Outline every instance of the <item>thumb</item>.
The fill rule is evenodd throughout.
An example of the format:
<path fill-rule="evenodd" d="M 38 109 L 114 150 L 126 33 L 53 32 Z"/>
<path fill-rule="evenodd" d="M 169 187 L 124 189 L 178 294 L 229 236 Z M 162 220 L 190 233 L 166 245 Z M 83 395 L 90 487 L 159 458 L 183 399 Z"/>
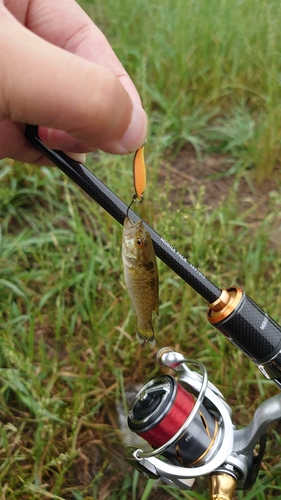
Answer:
<path fill-rule="evenodd" d="M 7 13 L 6 20 L 2 18 L 0 41 L 1 50 L 0 67 L 0 122 L 6 118 L 18 123 L 40 124 L 44 127 L 39 128 L 41 138 L 48 146 L 65 150 L 71 148 L 76 151 L 88 151 L 98 148 L 108 152 L 120 154 L 135 150 L 145 142 L 147 123 L 146 114 L 139 104 L 133 102 L 119 80 L 110 70 L 57 47 L 30 32 Z"/>

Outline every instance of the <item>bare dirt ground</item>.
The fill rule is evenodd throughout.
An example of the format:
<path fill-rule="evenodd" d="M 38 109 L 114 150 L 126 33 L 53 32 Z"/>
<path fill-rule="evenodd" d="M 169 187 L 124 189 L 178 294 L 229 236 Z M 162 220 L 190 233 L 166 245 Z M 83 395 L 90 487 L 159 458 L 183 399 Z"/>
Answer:
<path fill-rule="evenodd" d="M 262 221 L 268 209 L 268 204 L 271 195 L 275 195 L 279 196 L 281 181 L 281 167 L 276 167 L 268 179 L 263 179 L 257 182 L 256 170 L 249 170 L 242 175 L 230 174 L 232 165 L 229 157 L 220 155 L 206 155 L 199 161 L 195 152 L 191 147 L 186 147 L 180 152 L 175 160 L 169 163 L 163 162 L 163 168 L 160 175 L 160 181 L 164 183 L 168 174 L 170 187 L 169 199 L 173 201 L 177 199 L 181 192 L 181 199 L 184 204 L 191 205 L 197 197 L 200 190 L 204 193 L 202 202 L 212 209 L 216 208 L 218 205 L 228 199 L 229 193 L 235 189 L 235 196 L 242 214 L 249 210 L 251 206 L 255 206 L 255 210 L 248 216 L 247 221 L 251 224 L 256 225 Z M 281 214 L 273 223 L 269 236 L 269 240 L 271 244 L 280 246 L 281 240 Z"/>
<path fill-rule="evenodd" d="M 201 186 L 205 186 L 205 202 L 211 207 L 215 207 L 222 200 L 227 198 L 229 192 L 234 182 L 234 174 L 230 175 L 229 171 L 231 167 L 230 159 L 226 156 L 218 155 L 206 155 L 199 161 L 196 154 L 192 148 L 186 147 L 180 152 L 175 160 L 171 162 L 163 163 L 164 169 L 161 173 L 163 177 L 167 175 L 167 171 L 169 171 L 169 180 L 172 186 L 172 191 L 176 192 L 180 188 L 192 186 L 192 190 L 196 194 Z M 272 179 L 266 179 L 257 184 L 255 180 L 256 175 L 254 170 L 249 172 L 248 178 L 252 188 L 242 175 L 239 184 L 239 196 L 241 202 L 248 203 L 252 200 L 259 199 L 266 201 L 269 192 L 277 188 L 277 183 L 281 178 L 281 170 L 277 168 L 272 175 Z M 190 195 L 186 191 L 185 203 L 191 203 Z"/>

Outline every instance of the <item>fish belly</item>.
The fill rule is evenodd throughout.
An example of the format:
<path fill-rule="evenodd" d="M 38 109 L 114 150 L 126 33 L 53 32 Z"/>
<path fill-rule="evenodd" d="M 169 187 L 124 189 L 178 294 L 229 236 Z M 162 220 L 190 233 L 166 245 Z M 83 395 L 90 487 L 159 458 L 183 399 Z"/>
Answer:
<path fill-rule="evenodd" d="M 125 274 L 125 280 L 131 299 L 132 304 L 137 316 L 137 330 L 136 332 L 137 338 L 140 343 L 149 342 L 155 345 L 154 332 L 152 322 L 152 315 L 153 311 L 158 313 L 158 290 L 157 277 L 154 276 L 154 273 L 144 273 L 140 270 L 132 269 Z"/>

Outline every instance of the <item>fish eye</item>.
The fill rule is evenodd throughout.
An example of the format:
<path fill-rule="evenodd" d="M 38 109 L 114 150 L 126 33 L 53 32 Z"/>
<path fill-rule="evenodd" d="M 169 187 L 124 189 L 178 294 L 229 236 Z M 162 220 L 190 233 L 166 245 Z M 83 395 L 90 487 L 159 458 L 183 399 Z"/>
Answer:
<path fill-rule="evenodd" d="M 144 245 L 144 241 L 140 238 L 139 237 L 136 241 L 136 242 L 139 247 L 143 247 Z"/>

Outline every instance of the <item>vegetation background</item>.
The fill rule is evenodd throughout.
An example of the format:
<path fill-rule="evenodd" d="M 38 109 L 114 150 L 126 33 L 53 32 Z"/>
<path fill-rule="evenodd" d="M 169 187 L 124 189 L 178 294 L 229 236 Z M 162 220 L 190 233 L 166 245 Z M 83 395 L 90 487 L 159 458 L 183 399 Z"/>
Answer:
<path fill-rule="evenodd" d="M 0 163 L 0 270 L 0 327 L 1 333 L 0 364 L 0 500 L 32 499 L 103 500 L 203 499 L 208 497 L 207 484 L 199 479 L 192 492 L 182 492 L 141 477 L 123 461 L 124 444 L 117 413 L 126 403 L 126 392 L 161 372 L 155 361 L 157 348 L 168 345 L 206 363 L 210 380 L 223 392 L 232 409 L 237 426 L 246 426 L 260 402 L 278 391 L 277 387 L 261 375 L 253 364 L 207 323 L 205 302 L 160 261 L 160 316 L 155 321 L 157 347 L 141 346 L 136 342 L 134 332 L 135 319 L 124 284 L 121 260 L 122 228 L 55 168 L 37 167 L 3 159 Z M 140 215 L 219 287 L 240 286 L 276 320 L 280 321 L 281 297 L 280 217 L 281 31 L 281 4 L 277 0 L 109 0 L 79 1 L 102 29 L 139 89 L 150 121 L 146 152 L 148 183 L 145 202 L 139 209 Z M 235 493 L 235 499 L 264 499 L 281 498 L 280 460 L 280 426 L 271 426 L 265 455 L 257 482 L 251 491 Z M 132 195 L 132 157 L 116 157 L 96 152 L 88 157 L 87 166 L 124 200 L 129 203 Z"/>

